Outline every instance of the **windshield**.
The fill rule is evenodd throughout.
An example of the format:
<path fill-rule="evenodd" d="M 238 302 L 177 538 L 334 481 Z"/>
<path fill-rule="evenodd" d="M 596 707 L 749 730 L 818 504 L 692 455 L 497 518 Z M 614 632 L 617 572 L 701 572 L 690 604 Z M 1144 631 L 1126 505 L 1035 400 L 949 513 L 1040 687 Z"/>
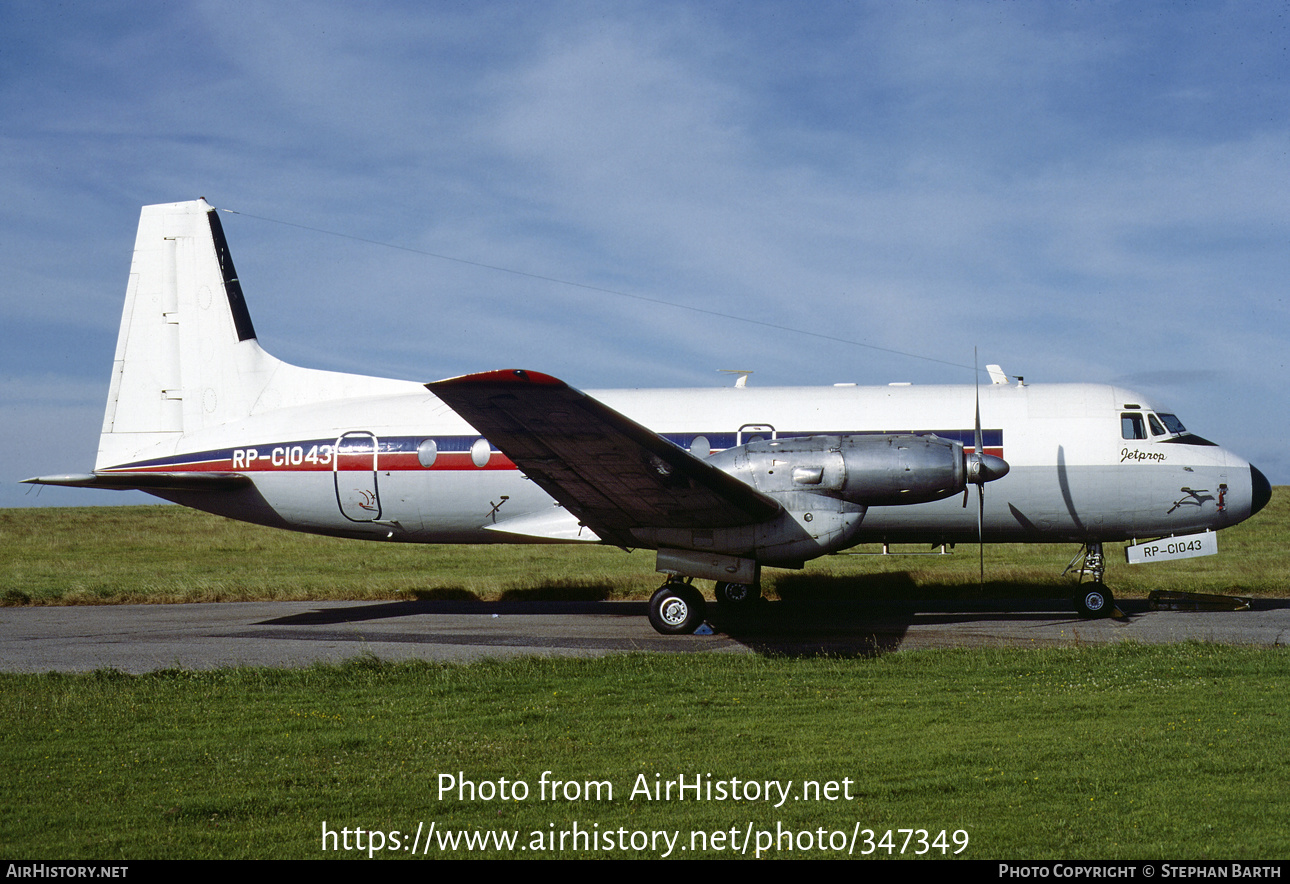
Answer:
<path fill-rule="evenodd" d="M 1176 416 L 1172 414 L 1159 413 L 1158 416 L 1170 433 L 1177 434 L 1186 433 L 1186 429 Z"/>

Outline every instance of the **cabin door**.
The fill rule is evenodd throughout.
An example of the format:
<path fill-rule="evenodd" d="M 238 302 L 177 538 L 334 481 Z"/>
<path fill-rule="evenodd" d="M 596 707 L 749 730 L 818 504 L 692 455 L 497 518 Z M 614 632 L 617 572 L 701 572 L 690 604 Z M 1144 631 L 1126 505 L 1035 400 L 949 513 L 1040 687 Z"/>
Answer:
<path fill-rule="evenodd" d="M 380 519 L 381 507 L 377 483 L 378 440 L 372 433 L 361 431 L 344 433 L 336 442 L 336 454 L 333 462 L 336 496 L 341 512 L 347 519 L 357 522 L 371 522 Z"/>

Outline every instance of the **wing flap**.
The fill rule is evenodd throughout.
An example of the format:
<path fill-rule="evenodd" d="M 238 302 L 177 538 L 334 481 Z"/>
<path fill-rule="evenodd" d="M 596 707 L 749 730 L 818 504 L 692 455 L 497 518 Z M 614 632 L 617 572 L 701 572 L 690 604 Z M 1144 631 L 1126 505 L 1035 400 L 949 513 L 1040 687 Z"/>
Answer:
<path fill-rule="evenodd" d="M 550 375 L 518 370 L 506 370 L 464 376 L 426 384 L 427 388 L 462 416 L 544 490 L 602 538 L 623 545 L 634 545 L 631 528 L 722 528 L 753 524 L 773 517 L 782 509 L 776 501 L 680 448 L 645 427 Z"/>
<path fill-rule="evenodd" d="M 550 514 L 532 514 L 484 526 L 486 530 L 522 538 L 528 541 L 589 542 L 599 542 L 600 538 L 590 529 L 580 524 L 576 516 L 562 508 L 554 508 Z"/>

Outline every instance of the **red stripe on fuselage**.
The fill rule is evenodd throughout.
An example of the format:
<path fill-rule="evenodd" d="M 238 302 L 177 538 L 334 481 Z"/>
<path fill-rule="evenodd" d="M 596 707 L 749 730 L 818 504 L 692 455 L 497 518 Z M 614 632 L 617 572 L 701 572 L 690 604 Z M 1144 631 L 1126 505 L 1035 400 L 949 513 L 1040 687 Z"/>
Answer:
<path fill-rule="evenodd" d="M 306 453 L 314 443 L 270 445 L 231 449 L 228 457 L 185 462 L 181 456 L 168 458 L 162 463 L 117 466 L 101 472 L 175 473 L 182 472 L 295 473 L 336 472 L 335 450 L 325 456 L 308 459 Z M 432 466 L 422 466 L 416 451 L 377 452 L 374 470 L 394 472 L 513 470 L 518 468 L 508 457 L 497 451 L 492 451 L 487 463 L 482 467 L 474 464 L 471 452 L 439 452 Z M 343 471 L 365 471 L 364 462 L 373 456 L 370 452 L 341 452 Z M 1003 458 L 1003 446 L 985 446 L 985 453 Z M 974 449 L 969 446 L 964 449 L 966 455 L 973 455 Z"/>

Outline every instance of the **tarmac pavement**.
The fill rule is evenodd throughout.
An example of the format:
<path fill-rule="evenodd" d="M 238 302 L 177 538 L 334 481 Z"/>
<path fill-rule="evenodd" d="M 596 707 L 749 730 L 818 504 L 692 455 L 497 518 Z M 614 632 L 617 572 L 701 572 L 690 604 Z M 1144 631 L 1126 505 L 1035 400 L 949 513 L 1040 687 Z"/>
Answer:
<path fill-rule="evenodd" d="M 1120 602 L 1125 617 L 1081 620 L 1061 600 L 987 601 L 970 604 L 920 603 L 860 605 L 843 602 L 761 602 L 739 613 L 708 605 L 713 635 L 665 637 L 648 626 L 645 602 L 475 602 L 467 601 L 277 602 L 0 608 L 0 672 L 81 672 L 109 668 L 133 674 L 168 668 L 205 669 L 238 666 L 299 667 L 369 655 L 388 660 L 420 659 L 457 662 L 524 655 L 594 656 L 630 652 L 717 653 L 859 656 L 932 647 L 1072 646 L 1131 641 L 1146 643 L 1200 641 L 1273 647 L 1290 641 L 1290 600 L 1256 600 L 1252 610 L 1236 612 L 1151 611 L 1143 600 Z"/>

